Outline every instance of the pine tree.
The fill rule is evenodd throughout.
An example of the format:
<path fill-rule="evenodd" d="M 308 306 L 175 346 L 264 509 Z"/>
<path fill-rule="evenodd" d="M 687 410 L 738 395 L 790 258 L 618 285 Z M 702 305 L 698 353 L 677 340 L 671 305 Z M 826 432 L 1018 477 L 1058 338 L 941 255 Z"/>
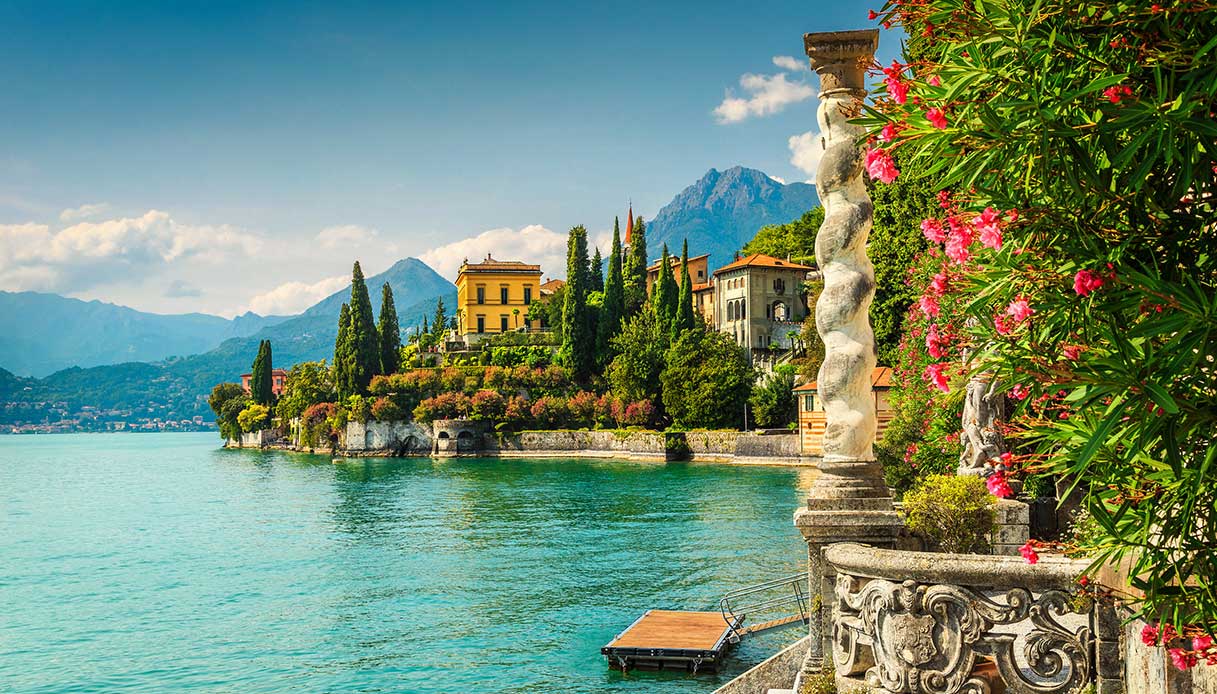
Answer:
<path fill-rule="evenodd" d="M 651 300 L 657 316 L 664 327 L 670 331 L 673 327 L 676 317 L 678 290 L 670 265 L 671 259 L 666 244 L 663 244 L 658 276 L 652 287 Z"/>
<path fill-rule="evenodd" d="M 437 345 L 443 343 L 445 330 L 448 323 L 443 297 L 438 297 L 434 317 L 431 328 L 433 332 L 434 341 Z"/>
<path fill-rule="evenodd" d="M 395 306 L 394 298 L 391 285 L 387 282 L 382 285 L 382 302 L 377 329 L 379 334 L 380 362 L 381 366 L 380 373 L 387 374 L 396 373 L 399 369 L 401 341 L 399 321 Z"/>
<path fill-rule="evenodd" d="M 350 378 L 349 374 L 351 361 L 349 353 L 350 341 L 350 316 L 349 305 L 345 303 L 341 306 L 333 360 L 334 380 L 335 386 L 340 397 L 344 398 L 351 393 L 347 388 Z"/>
<path fill-rule="evenodd" d="M 694 312 L 692 284 L 688 262 L 688 248 L 687 239 L 685 239 L 682 247 L 681 264 L 681 280 L 679 288 L 673 336 L 678 337 L 681 332 L 694 328 L 696 324 Z"/>
<path fill-rule="evenodd" d="M 620 331 L 624 309 L 622 262 L 622 252 L 619 223 L 615 218 L 611 250 L 608 265 L 601 315 L 597 327 L 597 359 L 602 366 L 607 365 L 613 358 L 611 339 Z"/>
<path fill-rule="evenodd" d="M 647 255 L 645 225 L 640 216 L 635 222 L 634 228 L 631 233 L 631 242 L 628 255 L 623 265 L 623 283 L 624 305 L 623 320 L 634 315 L 641 309 L 647 298 L 646 278 L 647 274 Z"/>
<path fill-rule="evenodd" d="M 256 404 L 265 405 L 272 405 L 274 399 L 272 377 L 271 349 L 269 340 L 264 340 L 259 343 L 258 353 L 251 367 L 250 390 L 250 396 Z"/>
<path fill-rule="evenodd" d="M 563 314 L 563 335 L 562 354 L 563 358 L 577 380 L 584 381 L 591 376 L 594 367 L 595 345 L 596 337 L 586 301 L 590 286 L 588 274 L 587 230 L 581 225 L 570 229 L 568 241 L 567 276 Z"/>
<path fill-rule="evenodd" d="M 364 394 L 371 379 L 380 372 L 380 357 L 379 338 L 376 327 L 372 306 L 360 265 L 357 261 L 353 267 L 350 307 L 350 321 L 348 335 L 349 351 L 346 352 L 349 362 L 350 371 L 346 374 L 345 394 Z"/>
<path fill-rule="evenodd" d="M 591 283 L 590 290 L 603 292 L 605 288 L 605 281 L 603 269 L 603 260 L 599 248 L 596 247 L 589 266 Z"/>

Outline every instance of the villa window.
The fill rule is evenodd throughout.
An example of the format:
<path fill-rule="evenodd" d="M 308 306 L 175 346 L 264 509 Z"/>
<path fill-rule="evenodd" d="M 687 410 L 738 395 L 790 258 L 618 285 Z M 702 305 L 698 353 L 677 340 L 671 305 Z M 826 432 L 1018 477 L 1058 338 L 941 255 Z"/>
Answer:
<path fill-rule="evenodd" d="M 809 412 L 815 410 L 815 396 L 809 394 L 804 396 L 804 410 Z"/>
<path fill-rule="evenodd" d="M 531 305 L 532 301 L 532 287 L 524 287 L 524 305 Z"/>
<path fill-rule="evenodd" d="M 481 334 L 485 332 L 485 320 L 484 316 L 477 316 L 477 333 Z"/>
<path fill-rule="evenodd" d="M 784 279 L 778 278 L 773 281 L 774 292 L 780 295 L 785 293 L 785 284 Z"/>
<path fill-rule="evenodd" d="M 476 302 L 480 305 L 485 304 L 485 287 L 477 287 L 476 294 Z"/>
<path fill-rule="evenodd" d="M 508 319 L 506 315 L 502 315 L 500 322 L 500 332 L 504 333 L 508 332 L 509 328 L 508 323 Z"/>
<path fill-rule="evenodd" d="M 739 319 L 742 320 L 746 318 L 746 300 L 741 299 L 739 302 Z"/>
<path fill-rule="evenodd" d="M 508 287 L 500 287 L 500 303 L 504 305 L 508 304 Z"/>

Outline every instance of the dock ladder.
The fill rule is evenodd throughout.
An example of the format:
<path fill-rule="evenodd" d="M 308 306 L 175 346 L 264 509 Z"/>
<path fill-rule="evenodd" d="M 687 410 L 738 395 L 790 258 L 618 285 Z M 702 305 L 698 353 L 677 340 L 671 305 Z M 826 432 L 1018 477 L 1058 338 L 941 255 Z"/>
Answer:
<path fill-rule="evenodd" d="M 808 624 L 810 608 L 807 589 L 808 573 L 803 572 L 734 590 L 724 595 L 720 601 L 720 611 L 731 632 L 731 643 L 737 642 L 746 635 L 798 623 Z M 766 618 L 764 621 L 747 623 L 748 618 Z"/>

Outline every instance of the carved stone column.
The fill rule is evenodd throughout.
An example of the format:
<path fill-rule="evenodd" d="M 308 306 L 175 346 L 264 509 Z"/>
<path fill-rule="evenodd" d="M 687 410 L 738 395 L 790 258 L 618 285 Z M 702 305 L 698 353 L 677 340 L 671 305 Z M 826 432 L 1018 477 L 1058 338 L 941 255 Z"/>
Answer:
<path fill-rule="evenodd" d="M 877 361 L 868 312 L 875 290 L 874 269 L 866 254 L 867 238 L 872 225 L 873 208 L 863 180 L 864 158 L 863 128 L 848 121 L 859 116 L 866 92 L 864 80 L 878 43 L 878 30 L 806 34 L 804 48 L 821 83 L 818 119 L 824 151 L 817 173 L 817 191 L 826 213 L 816 239 L 816 257 L 825 285 L 816 306 L 816 326 L 825 346 L 825 358 L 818 375 L 818 389 L 825 411 L 824 456 L 805 507 L 795 513 L 795 523 L 808 543 L 812 594 L 826 595 L 818 617 L 811 620 L 811 649 L 807 664 L 816 668 L 823 659 L 829 629 L 833 579 L 820 554 L 824 545 L 845 541 L 891 547 L 903 527 L 873 452 L 877 416 L 870 378 Z"/>

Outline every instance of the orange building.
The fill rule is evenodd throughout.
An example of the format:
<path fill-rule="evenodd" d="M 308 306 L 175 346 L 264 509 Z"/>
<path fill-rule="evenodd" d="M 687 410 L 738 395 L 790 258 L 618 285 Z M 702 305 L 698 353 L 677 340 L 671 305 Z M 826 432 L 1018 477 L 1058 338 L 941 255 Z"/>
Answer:
<path fill-rule="evenodd" d="M 688 260 L 690 277 L 695 289 L 700 285 L 707 284 L 710 277 L 708 266 L 709 253 L 693 257 Z M 662 258 L 647 267 L 647 274 L 646 287 L 649 294 L 653 285 L 658 279 L 660 266 L 662 262 Z M 681 260 L 680 255 L 669 257 L 670 270 L 677 284 L 681 283 L 681 275 L 680 270 Z"/>
<path fill-rule="evenodd" d="M 798 404 L 798 418 L 801 453 L 807 456 L 823 456 L 822 444 L 826 424 L 823 404 L 819 396 L 817 382 L 813 382 L 795 387 L 794 391 Z M 876 440 L 880 440 L 894 416 L 889 400 L 889 393 L 891 386 L 891 367 L 877 367 L 872 370 L 871 380 L 877 418 Z"/>
<path fill-rule="evenodd" d="M 278 398 L 282 393 L 287 376 L 287 372 L 284 369 L 276 368 L 271 371 L 272 393 Z M 251 393 L 251 383 L 252 373 L 246 373 L 241 375 L 241 384 L 246 394 Z"/>
<path fill-rule="evenodd" d="M 539 321 L 527 321 L 530 304 L 541 298 L 541 269 L 539 265 L 520 262 L 496 260 L 488 254 L 485 260 L 476 263 L 464 262 L 459 269 L 456 282 L 458 297 L 457 301 L 458 331 L 466 345 L 475 343 L 487 335 L 504 333 L 521 328 L 533 330 L 541 328 Z"/>

